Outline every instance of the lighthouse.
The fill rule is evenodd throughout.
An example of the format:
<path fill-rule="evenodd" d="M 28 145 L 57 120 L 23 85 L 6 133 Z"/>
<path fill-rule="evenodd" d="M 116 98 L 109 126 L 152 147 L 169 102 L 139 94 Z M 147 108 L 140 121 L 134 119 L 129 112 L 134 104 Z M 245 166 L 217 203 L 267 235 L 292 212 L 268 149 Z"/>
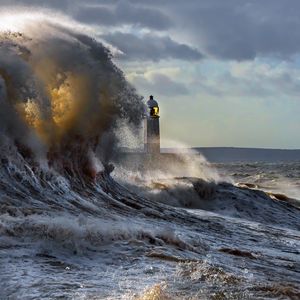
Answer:
<path fill-rule="evenodd" d="M 144 147 L 145 153 L 152 154 L 152 155 L 159 154 L 160 152 L 160 141 L 159 112 L 159 108 L 158 104 L 156 100 L 154 100 L 153 96 L 150 96 L 150 97 L 146 104 L 147 104 L 147 109 L 144 122 Z"/>

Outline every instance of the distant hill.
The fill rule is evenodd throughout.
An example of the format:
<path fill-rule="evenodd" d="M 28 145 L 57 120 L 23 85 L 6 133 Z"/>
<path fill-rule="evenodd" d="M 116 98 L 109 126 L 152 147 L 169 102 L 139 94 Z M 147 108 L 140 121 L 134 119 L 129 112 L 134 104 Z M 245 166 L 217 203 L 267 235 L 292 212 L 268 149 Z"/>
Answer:
<path fill-rule="evenodd" d="M 196 147 L 198 148 L 186 149 L 165 148 L 161 150 L 164 153 L 185 153 L 193 150 L 201 154 L 206 157 L 208 161 L 217 163 L 234 162 L 293 162 L 300 161 L 300 150 L 293 150 L 273 149 L 251 148 L 220 147 Z"/>

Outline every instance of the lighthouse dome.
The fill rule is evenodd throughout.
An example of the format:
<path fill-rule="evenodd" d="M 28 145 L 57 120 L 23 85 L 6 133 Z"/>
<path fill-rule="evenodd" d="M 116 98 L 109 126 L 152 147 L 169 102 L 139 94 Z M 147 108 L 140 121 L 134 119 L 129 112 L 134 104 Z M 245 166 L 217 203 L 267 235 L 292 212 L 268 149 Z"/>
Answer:
<path fill-rule="evenodd" d="M 157 101 L 153 99 L 149 99 L 147 102 L 147 106 L 150 108 L 154 107 L 158 107 L 158 105 Z"/>

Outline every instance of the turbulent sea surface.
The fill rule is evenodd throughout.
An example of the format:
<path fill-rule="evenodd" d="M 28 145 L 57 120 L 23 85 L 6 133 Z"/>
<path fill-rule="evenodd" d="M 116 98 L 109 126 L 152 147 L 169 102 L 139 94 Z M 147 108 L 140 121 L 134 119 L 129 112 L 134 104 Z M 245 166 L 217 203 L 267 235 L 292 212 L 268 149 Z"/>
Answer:
<path fill-rule="evenodd" d="M 293 194 L 297 190 L 299 165 L 263 164 L 231 164 L 214 166 L 225 176 L 253 185 L 251 189 L 226 182 L 209 183 L 197 178 L 175 178 L 165 177 L 158 181 L 159 177 L 142 181 L 134 174 L 135 186 L 132 178 L 125 183 L 124 172 L 114 179 L 103 172 L 96 182 L 79 188 L 69 178 L 38 178 L 25 163 L 22 170 L 7 162 L 1 166 L 0 264 L 1 272 L 0 290 L 2 299 L 300 299 L 300 260 L 299 209 L 285 201 L 273 199 L 259 189 L 264 189 L 278 193 L 284 177 L 289 183 Z"/>
<path fill-rule="evenodd" d="M 1 30 L 0 39 L 0 276 L 0 299 L 230 299 L 300 299 L 300 250 L 299 177 L 300 164 L 283 164 L 243 163 L 211 165 L 198 153 L 173 154 L 172 158 L 140 156 L 138 160 L 126 161 L 118 149 L 125 129 L 134 135 L 139 131 L 144 109 L 141 99 L 127 82 L 122 73 L 112 62 L 110 53 L 102 44 L 77 30 L 43 18 L 26 20 L 17 16 L 18 24 L 25 22 L 20 28 Z"/>

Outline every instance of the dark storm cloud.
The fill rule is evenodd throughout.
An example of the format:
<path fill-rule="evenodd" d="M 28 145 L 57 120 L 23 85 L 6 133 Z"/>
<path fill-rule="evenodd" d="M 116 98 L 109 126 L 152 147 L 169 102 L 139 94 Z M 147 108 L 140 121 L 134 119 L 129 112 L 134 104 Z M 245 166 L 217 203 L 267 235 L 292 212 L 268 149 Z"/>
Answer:
<path fill-rule="evenodd" d="M 71 2 L 67 0 L 0 0 L 0 5 L 3 7 L 24 6 L 34 7 L 45 8 L 51 8 L 59 10 L 65 11 L 72 6 L 72 2 Z M 73 5 L 76 5 L 77 1 L 75 0 Z"/>
<path fill-rule="evenodd" d="M 166 35 L 172 36 L 173 39 L 187 36 L 189 41 L 193 43 L 193 46 L 203 52 L 221 59 L 244 60 L 251 60 L 258 56 L 275 56 L 285 59 L 289 59 L 300 52 L 300 20 L 299 16 L 300 6 L 300 0 L 249 0 L 245 1 L 237 0 L 191 0 L 187 1 L 177 0 L 113 0 L 109 1 L 101 0 L 88 0 L 84 1 L 74 0 L 54 0 L 50 1 L 42 0 L 14 0 L 0 0 L 1 6 L 21 5 L 29 5 L 39 7 L 49 7 L 66 13 L 72 17 L 84 23 L 101 25 L 110 27 L 115 26 L 130 25 L 140 28 L 145 28 L 165 31 Z M 122 43 L 113 36 L 115 42 Z M 126 54 L 132 57 L 131 53 Z M 164 53 L 163 57 L 168 56 Z"/>
<path fill-rule="evenodd" d="M 154 6 L 162 11 L 167 12 L 172 20 L 176 20 L 176 29 L 191 36 L 196 46 L 210 54 L 222 59 L 245 60 L 251 60 L 258 56 L 276 56 L 280 58 L 287 59 L 300 52 L 300 20 L 299 16 L 300 6 L 300 0 L 294 0 L 285 1 L 279 0 L 249 0 L 245 1 L 237 0 L 204 0 L 200 1 L 196 0 L 185 1 L 177 0 L 152 0 L 151 2 L 146 0 L 129 0 L 133 3 L 139 3 L 139 5 Z"/>
<path fill-rule="evenodd" d="M 129 60 L 147 60 L 158 61 L 162 59 L 167 59 L 171 58 L 176 59 L 180 59 L 192 61 L 201 59 L 203 56 L 198 50 L 194 49 L 187 45 L 178 43 L 170 38 L 166 36 L 162 37 L 150 34 L 147 34 L 140 37 L 132 34 L 117 32 L 101 36 L 103 39 L 120 49 L 124 54 L 123 58 Z"/>
<path fill-rule="evenodd" d="M 204 46 L 207 52 L 220 58 L 240 60 L 253 59 L 257 56 L 262 55 L 273 55 L 285 58 L 292 56 L 300 51 L 300 34 L 297 29 L 300 25 L 300 20 L 296 12 L 300 6 L 300 2 L 291 1 L 287 2 L 274 0 L 270 1 L 237 1 L 235 0 L 223 1 L 210 0 L 209 4 L 205 5 L 200 5 L 187 12 L 190 16 L 189 18 L 183 18 L 184 22 L 188 22 L 190 29 L 194 34 L 194 41 L 200 43 L 205 39 Z M 295 10 L 288 9 L 291 4 Z"/>
<path fill-rule="evenodd" d="M 283 1 L 281 0 L 250 0 L 246 1 L 234 0 L 205 0 L 203 1 L 191 0 L 187 2 L 178 0 L 168 1 L 156 1 L 154 0 L 150 2 L 163 11 L 169 11 L 170 16 L 175 20 L 179 31 L 188 33 L 193 39 L 195 43 L 200 49 L 204 49 L 207 53 L 222 59 L 227 59 L 242 60 L 253 59 L 258 56 L 263 55 L 267 56 L 271 55 L 287 59 L 300 52 L 300 32 L 298 29 L 300 25 L 299 11 L 300 9 L 300 1 L 296 0 Z M 133 3 L 138 1 L 131 0 Z"/>
<path fill-rule="evenodd" d="M 159 30 L 163 30 L 168 28 L 172 25 L 169 17 L 160 11 L 154 8 L 147 8 L 134 5 L 126 1 L 122 1 L 113 6 L 95 6 L 91 5 L 83 7 L 75 14 L 75 18 L 80 21 L 93 24 L 112 26 L 116 26 L 120 25 L 129 24 L 141 27 L 145 27 Z"/>

